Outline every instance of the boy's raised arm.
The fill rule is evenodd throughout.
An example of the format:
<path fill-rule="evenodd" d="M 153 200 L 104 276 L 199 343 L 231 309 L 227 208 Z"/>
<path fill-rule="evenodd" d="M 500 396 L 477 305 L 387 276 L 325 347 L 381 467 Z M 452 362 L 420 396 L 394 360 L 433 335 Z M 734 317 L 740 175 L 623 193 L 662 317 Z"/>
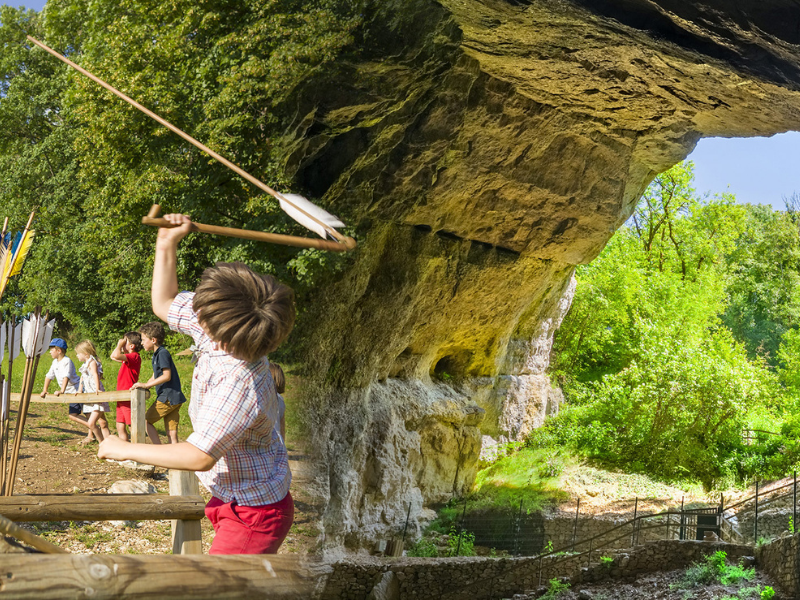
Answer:
<path fill-rule="evenodd" d="M 170 306 L 179 292 L 177 277 L 177 245 L 191 230 L 191 222 L 188 216 L 180 214 L 169 214 L 164 216 L 165 220 L 180 226 L 173 228 L 160 228 L 157 237 L 151 294 L 152 306 L 154 314 L 164 321 L 168 320 Z"/>
<path fill-rule="evenodd" d="M 117 362 L 127 362 L 124 351 L 124 346 L 128 340 L 125 338 L 121 338 L 118 342 L 117 346 L 115 348 L 111 353 L 110 358 Z"/>

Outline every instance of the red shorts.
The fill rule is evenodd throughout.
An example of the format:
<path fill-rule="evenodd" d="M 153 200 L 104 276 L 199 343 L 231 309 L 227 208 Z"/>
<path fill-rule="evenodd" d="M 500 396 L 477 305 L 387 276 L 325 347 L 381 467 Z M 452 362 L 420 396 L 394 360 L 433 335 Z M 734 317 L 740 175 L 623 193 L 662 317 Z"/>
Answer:
<path fill-rule="evenodd" d="M 233 502 L 226 503 L 213 496 L 206 506 L 205 513 L 214 527 L 215 537 L 208 554 L 275 554 L 289 531 L 293 522 L 294 512 L 293 500 L 289 492 L 284 499 L 272 504 L 260 506 L 241 506 Z"/>
<path fill-rule="evenodd" d="M 116 423 L 123 423 L 127 425 L 131 425 L 131 401 L 118 401 L 116 409 Z"/>

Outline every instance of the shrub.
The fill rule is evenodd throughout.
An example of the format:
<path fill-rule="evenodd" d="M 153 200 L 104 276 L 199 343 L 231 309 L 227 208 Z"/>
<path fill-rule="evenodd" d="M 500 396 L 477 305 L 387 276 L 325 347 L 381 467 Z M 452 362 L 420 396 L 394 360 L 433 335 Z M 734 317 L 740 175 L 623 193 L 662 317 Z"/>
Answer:
<path fill-rule="evenodd" d="M 407 551 L 407 556 L 414 557 L 438 557 L 438 549 L 434 543 L 429 539 L 421 538 Z"/>
<path fill-rule="evenodd" d="M 555 600 L 561 597 L 564 593 L 568 591 L 570 586 L 568 583 L 564 583 L 555 578 L 554 578 L 549 581 L 549 588 L 540 598 L 544 600 Z"/>
<path fill-rule="evenodd" d="M 448 556 L 475 556 L 474 544 L 475 538 L 475 534 L 464 530 L 457 532 L 455 526 L 452 525 L 448 541 L 449 551 Z"/>

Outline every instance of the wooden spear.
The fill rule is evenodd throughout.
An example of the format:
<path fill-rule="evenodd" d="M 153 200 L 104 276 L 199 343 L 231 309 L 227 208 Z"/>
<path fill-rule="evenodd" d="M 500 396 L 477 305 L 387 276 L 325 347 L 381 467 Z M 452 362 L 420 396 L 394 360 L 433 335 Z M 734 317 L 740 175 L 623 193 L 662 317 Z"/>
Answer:
<path fill-rule="evenodd" d="M 69 552 L 41 538 L 19 526 L 0 514 L 0 532 L 13 537 L 22 542 L 25 543 L 38 550 L 45 553 L 60 554 L 69 553 Z"/>
<path fill-rule="evenodd" d="M 301 207 L 291 199 L 291 195 L 285 195 L 277 192 L 227 159 L 212 150 L 194 138 L 96 76 L 34 38 L 28 35 L 27 39 L 34 44 L 97 83 L 115 95 L 131 105 L 232 170 L 243 178 L 281 202 L 290 206 L 306 219 L 318 225 L 328 234 L 337 240 L 339 246 L 343 246 L 340 251 L 351 250 L 357 246 L 355 240 L 338 232 L 331 226 Z M 274 236 L 270 241 L 295 246 L 301 245 L 296 241 L 304 238 L 294 238 L 294 243 L 288 243 L 293 236 L 279 236 L 275 234 L 267 234 Z M 334 248 L 323 247 L 329 251 Z M 322 247 L 320 246 L 304 246 L 308 247 Z"/>
<path fill-rule="evenodd" d="M 5 496 L 13 495 L 19 455 L 24 427 L 30 403 L 35 376 L 41 355 L 37 351 L 40 340 L 40 334 L 44 335 L 49 314 L 44 315 L 45 328 L 40 327 L 41 307 L 36 307 L 34 315 L 35 330 L 33 334 L 32 352 L 33 356 L 26 357 L 26 369 L 23 384 L 23 388 L 18 409 L 14 443 L 7 474 Z"/>
<path fill-rule="evenodd" d="M 11 394 L 10 386 L 12 382 L 13 362 L 13 351 L 15 339 L 15 326 L 12 318 L 8 344 L 9 356 L 8 378 L 9 392 L 6 407 L 6 411 L 0 426 L 0 433 L 2 441 L 2 448 L 0 451 L 0 460 L 2 461 L 0 469 L 0 495 L 5 495 L 6 478 L 8 459 L 9 428 L 10 424 Z"/>
<path fill-rule="evenodd" d="M 345 252 L 351 248 L 342 243 L 328 240 L 293 236 L 203 224 L 192 222 L 192 229 L 199 232 L 230 237 L 305 248 L 314 248 L 336 252 Z M 147 216 L 143 217 L 141 221 L 145 225 L 163 228 L 174 228 L 178 226 L 169 222 L 163 218 L 159 218 L 160 206 L 155 203 L 151 208 Z"/>

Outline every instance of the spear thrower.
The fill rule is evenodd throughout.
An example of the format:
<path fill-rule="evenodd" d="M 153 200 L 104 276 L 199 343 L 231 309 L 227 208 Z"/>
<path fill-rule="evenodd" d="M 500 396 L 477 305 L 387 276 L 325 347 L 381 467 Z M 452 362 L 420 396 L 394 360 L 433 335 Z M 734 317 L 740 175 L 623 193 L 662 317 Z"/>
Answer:
<path fill-rule="evenodd" d="M 194 224 L 197 231 L 299 247 L 315 248 L 338 252 L 350 251 L 356 247 L 356 240 L 339 232 L 334 228 L 345 226 L 340 220 L 299 195 L 279 193 L 241 168 L 107 83 L 29 35 L 26 39 L 97 83 L 235 172 L 249 182 L 278 200 L 282 209 L 293 219 L 308 229 L 316 233 L 323 239 L 319 240 L 315 239 L 199 224 Z M 161 209 L 155 204 L 149 214 L 141 219 L 143 224 L 159 227 L 173 227 L 166 220 L 157 218 Z"/>

